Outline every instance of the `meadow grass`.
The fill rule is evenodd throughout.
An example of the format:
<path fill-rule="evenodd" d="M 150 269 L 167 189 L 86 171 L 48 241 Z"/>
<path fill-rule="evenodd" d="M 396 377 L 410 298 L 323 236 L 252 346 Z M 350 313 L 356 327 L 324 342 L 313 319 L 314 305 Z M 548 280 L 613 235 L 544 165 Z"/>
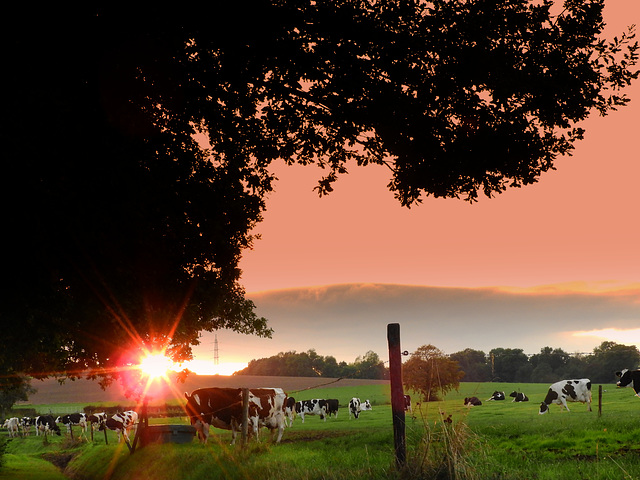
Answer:
<path fill-rule="evenodd" d="M 538 415 L 538 407 L 548 388 L 548 384 L 484 384 L 462 383 L 458 392 L 450 392 L 443 401 L 415 405 L 416 395 L 412 395 L 414 410 L 406 415 L 407 459 L 405 468 L 399 471 L 394 464 L 392 424 L 388 385 L 359 386 L 357 394 L 351 387 L 333 387 L 292 393 L 297 399 L 338 398 L 340 405 L 338 417 L 322 421 L 318 416 L 306 416 L 304 425 L 298 417 L 293 427 L 287 429 L 280 444 L 270 443 L 267 430 L 263 430 L 259 444 L 253 440 L 247 447 L 230 446 L 231 433 L 213 428 L 210 444 L 150 445 L 130 455 L 126 446 L 116 444 L 115 434 L 109 431 L 109 445 L 105 445 L 102 431 L 96 435 L 94 442 L 71 442 L 63 437 L 52 437 L 46 446 L 40 437 L 14 438 L 7 447 L 8 467 L 17 468 L 58 455 L 68 462 L 65 472 L 70 478 L 127 480 L 131 479 L 198 480 L 207 478 L 298 479 L 343 479 L 362 478 L 387 480 L 441 478 L 502 480 L 605 479 L 640 480 L 640 402 L 629 389 L 617 389 L 612 385 L 604 386 L 602 416 L 598 415 L 597 397 L 598 385 L 594 386 L 593 412 L 589 412 L 584 404 L 569 404 L 570 412 L 563 412 L 554 404 L 547 415 Z M 359 419 L 349 419 L 346 406 L 352 395 L 371 400 L 374 410 L 362 412 Z M 529 396 L 530 402 L 512 403 L 510 398 L 499 402 L 486 402 L 494 390 L 510 391 L 521 390 Z M 463 398 L 474 395 L 484 401 L 482 406 L 469 408 L 463 405 Z M 189 423 L 186 417 L 150 419 L 150 423 Z M 12 478 L 39 478 L 28 476 L 4 477 L 0 475 L 0 480 Z"/>

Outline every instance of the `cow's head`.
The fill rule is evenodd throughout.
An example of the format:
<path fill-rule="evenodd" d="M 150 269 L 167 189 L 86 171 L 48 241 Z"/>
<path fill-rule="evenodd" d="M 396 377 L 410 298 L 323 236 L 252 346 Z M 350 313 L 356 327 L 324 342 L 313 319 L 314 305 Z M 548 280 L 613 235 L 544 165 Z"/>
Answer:
<path fill-rule="evenodd" d="M 628 369 L 624 369 L 624 370 L 616 372 L 616 376 L 620 378 L 616 385 L 619 387 L 622 387 L 628 385 L 631 381 L 631 376 Z"/>
<path fill-rule="evenodd" d="M 541 402 L 539 413 L 541 415 L 546 413 L 549 411 L 549 407 L 545 402 Z"/>

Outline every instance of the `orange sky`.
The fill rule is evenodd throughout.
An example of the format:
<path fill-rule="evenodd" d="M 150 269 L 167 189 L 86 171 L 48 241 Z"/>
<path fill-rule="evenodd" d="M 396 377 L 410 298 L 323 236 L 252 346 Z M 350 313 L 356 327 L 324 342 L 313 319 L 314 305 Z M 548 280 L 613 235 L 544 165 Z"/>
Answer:
<path fill-rule="evenodd" d="M 384 319 L 371 333 L 361 303 L 346 295 L 329 310 L 324 291 L 307 287 L 357 283 L 433 287 L 471 287 L 456 291 L 455 302 L 470 302 L 472 312 L 477 287 L 510 287 L 508 299 L 524 300 L 527 292 L 511 288 L 574 283 L 536 292 L 540 302 L 529 305 L 521 320 L 517 310 L 507 309 L 515 329 L 492 330 L 492 317 L 481 316 L 485 338 L 479 333 L 456 342 L 440 333 L 447 325 L 403 313 L 402 302 L 387 321 L 400 321 L 402 330 L 411 332 L 412 348 L 431 342 L 448 353 L 468 347 L 487 350 L 493 347 L 524 348 L 527 353 L 536 353 L 544 346 L 590 351 L 606 337 L 622 343 L 640 343 L 640 225 L 638 210 L 640 203 L 640 81 L 626 92 L 633 99 L 630 105 L 605 117 L 592 116 L 584 125 L 587 135 L 571 156 L 557 159 L 556 170 L 543 175 L 539 183 L 470 205 L 460 200 L 428 200 L 410 210 L 402 208 L 385 186 L 390 177 L 384 167 L 352 168 L 349 174 L 338 181 L 332 194 L 320 199 L 312 189 L 322 172 L 315 167 L 277 167 L 277 192 L 269 197 L 264 221 L 255 229 L 263 237 L 241 259 L 242 283 L 257 305 L 259 314 L 268 317 L 276 331 L 272 341 L 218 332 L 221 362 L 241 362 L 274 355 L 281 351 L 316 349 L 319 353 L 350 362 L 372 349 L 386 360 L 386 333 Z M 621 34 L 630 24 L 640 25 L 640 0 L 608 0 L 605 15 L 608 36 Z M 574 317 L 577 289 L 581 298 L 601 300 L 596 318 L 584 322 Z M 524 341 L 517 330 L 540 320 L 547 330 Z M 567 333 L 601 328 L 625 329 L 619 339 L 611 330 L 602 337 L 572 335 Z M 208 361 L 213 357 L 213 337 L 205 336 L 196 357 Z M 567 301 L 541 313 L 541 318 L 534 317 L 536 306 L 559 296 Z M 634 284 L 631 295 L 624 295 L 625 313 L 615 310 L 621 305 L 615 289 Z M 276 302 L 281 289 L 296 289 L 291 303 Z M 497 297 L 495 308 L 505 304 L 504 289 L 480 290 Z M 475 320 L 460 313 L 468 326 Z M 440 344 L 430 340 L 436 330 Z M 395 291 L 395 299 L 406 297 Z M 328 320 L 326 328 L 317 323 Z"/>

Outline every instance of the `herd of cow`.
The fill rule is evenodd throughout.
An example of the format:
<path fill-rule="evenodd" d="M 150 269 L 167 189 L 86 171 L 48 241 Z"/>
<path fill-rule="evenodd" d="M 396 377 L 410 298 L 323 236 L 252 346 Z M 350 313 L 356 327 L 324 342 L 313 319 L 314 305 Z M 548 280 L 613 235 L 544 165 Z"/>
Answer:
<path fill-rule="evenodd" d="M 106 413 L 99 413 L 87 415 L 83 413 L 75 413 L 58 417 L 54 419 L 53 415 L 44 415 L 33 417 L 24 417 L 20 418 L 14 417 L 5 420 L 3 427 L 7 429 L 11 438 L 20 435 L 26 436 L 30 434 L 31 427 L 34 427 L 36 435 L 43 435 L 52 434 L 61 435 L 61 431 L 58 424 L 63 424 L 69 433 L 71 430 L 72 426 L 80 426 L 82 435 L 86 436 L 87 428 L 89 424 L 93 430 L 97 429 L 101 431 L 107 429 L 114 430 L 118 436 L 118 442 L 122 436 L 125 440 L 129 440 L 128 434 L 138 421 L 138 414 L 134 411 L 127 411 L 122 413 L 118 413 L 109 418 Z"/>
<path fill-rule="evenodd" d="M 288 395 L 280 388 L 250 388 L 247 393 L 247 420 L 248 432 L 257 438 L 261 427 L 267 427 L 273 436 L 277 431 L 276 443 L 281 440 L 285 427 L 291 427 L 296 417 L 300 417 L 303 424 L 306 415 L 318 415 L 324 422 L 329 417 L 338 415 L 339 403 L 337 399 L 317 399 L 298 401 Z M 243 413 L 243 388 L 200 388 L 185 396 L 186 400 L 185 411 L 202 442 L 207 443 L 211 426 L 232 431 L 232 445 L 242 425 Z M 101 431 L 107 429 L 116 431 L 119 443 L 122 438 L 128 442 L 131 429 L 138 423 L 138 414 L 132 410 L 108 417 L 105 413 L 90 414 L 76 413 L 55 418 L 51 415 L 7 419 L 3 426 L 9 431 L 9 436 L 28 435 L 33 425 L 36 435 L 61 434 L 59 423 L 63 424 L 70 433 L 72 426 L 79 426 L 85 436 L 88 425 Z M 549 405 L 555 403 L 569 411 L 567 402 L 585 402 L 591 412 L 591 380 L 586 379 L 565 380 L 552 384 L 540 406 L 539 413 L 544 414 L 549 411 Z M 632 384 L 635 394 L 640 398 L 640 370 L 631 371 L 626 369 L 615 373 L 620 379 L 616 384 L 621 387 Z M 352 397 L 348 404 L 349 419 L 358 419 L 361 412 L 372 409 L 370 401 Z M 530 399 L 524 394 L 514 391 L 509 395 L 513 402 L 526 402 Z M 463 403 L 468 406 L 482 405 L 482 401 L 476 397 L 466 397 Z M 495 391 L 487 401 L 506 400 L 505 392 Z M 405 410 L 411 410 L 411 398 L 405 394 L 404 399 Z"/>
<path fill-rule="evenodd" d="M 539 414 L 546 414 L 549 410 L 549 406 L 555 403 L 570 412 L 566 402 L 577 402 L 586 403 L 588 407 L 588 411 L 592 411 L 591 404 L 592 399 L 591 386 L 591 381 L 587 378 L 576 380 L 562 380 L 551 385 L 544 400 L 540 403 Z M 620 387 L 624 387 L 633 383 L 633 389 L 636 395 L 640 398 L 640 370 L 631 371 L 626 369 L 621 371 L 616 372 L 616 376 L 620 378 L 616 385 Z M 530 399 L 523 393 L 514 391 L 508 396 L 513 397 L 512 402 L 526 402 Z M 464 398 L 464 406 L 477 406 L 482 405 L 482 401 L 474 396 Z M 507 399 L 504 391 L 495 391 L 487 401 L 498 401 Z"/>
<path fill-rule="evenodd" d="M 329 417 L 338 415 L 339 401 L 335 399 L 316 399 L 296 401 L 294 397 L 289 396 L 280 388 L 252 388 L 248 390 L 247 408 L 247 424 L 248 432 L 258 438 L 260 428 L 268 428 L 271 432 L 272 438 L 277 432 L 276 443 L 281 440 L 285 427 L 291 427 L 296 417 L 300 417 L 303 424 L 305 420 L 305 415 L 318 415 L 324 422 Z M 201 441 L 205 443 L 208 441 L 210 426 L 232 431 L 232 444 L 236 442 L 237 433 L 241 431 L 243 412 L 242 388 L 223 388 L 213 387 L 194 390 L 191 395 L 185 393 L 186 403 L 185 410 Z M 369 400 L 362 401 L 354 396 L 348 405 L 349 418 L 359 419 L 360 412 L 373 409 Z"/>

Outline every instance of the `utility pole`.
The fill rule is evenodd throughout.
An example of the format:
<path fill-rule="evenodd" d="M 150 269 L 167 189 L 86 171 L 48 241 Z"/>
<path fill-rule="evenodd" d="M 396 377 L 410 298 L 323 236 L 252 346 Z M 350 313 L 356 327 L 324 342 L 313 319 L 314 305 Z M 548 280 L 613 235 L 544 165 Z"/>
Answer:
<path fill-rule="evenodd" d="M 219 363 L 219 358 L 218 343 L 217 334 L 215 334 L 214 341 L 214 365 L 218 365 Z"/>

